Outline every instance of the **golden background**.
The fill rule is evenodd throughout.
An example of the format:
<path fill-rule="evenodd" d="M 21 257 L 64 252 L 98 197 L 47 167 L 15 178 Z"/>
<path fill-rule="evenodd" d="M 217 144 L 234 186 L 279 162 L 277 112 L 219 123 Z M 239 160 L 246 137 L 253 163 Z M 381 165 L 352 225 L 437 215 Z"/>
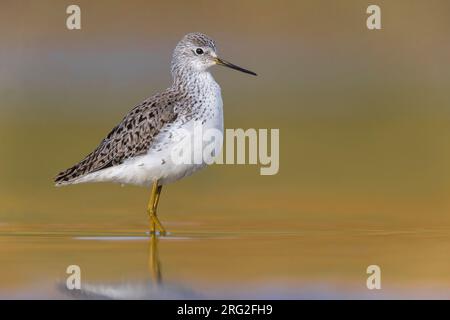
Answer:
<path fill-rule="evenodd" d="M 365 292 L 366 266 L 377 263 L 382 267 L 384 294 L 395 295 L 395 288 L 429 288 L 434 295 L 450 286 L 449 228 L 450 154 L 448 139 L 450 132 L 449 1 L 376 1 L 382 11 L 382 30 L 370 31 L 366 27 L 368 1 L 173 1 L 169 3 L 146 1 L 77 1 L 82 14 L 82 31 L 68 31 L 65 26 L 67 1 L 1 1 L 0 6 L 0 233 L 0 288 L 19 291 L 33 280 L 62 277 L 69 260 L 80 260 L 90 267 L 92 279 L 137 277 L 141 273 L 134 268 L 145 254 L 144 242 L 106 243 L 79 243 L 67 239 L 40 237 L 32 234 L 141 232 L 147 227 L 145 208 L 149 190 L 108 184 L 79 185 L 55 189 L 52 177 L 90 152 L 129 109 L 150 95 L 170 86 L 169 66 L 173 47 L 186 32 L 200 31 L 215 38 L 221 57 L 259 73 L 257 79 L 219 67 L 212 71 L 222 88 L 226 128 L 280 128 L 280 172 L 274 176 L 260 176 L 258 165 L 216 165 L 164 189 L 159 210 L 162 221 L 175 234 L 193 234 L 191 241 L 162 239 L 160 251 L 167 277 L 205 288 L 232 281 L 278 288 L 323 284 L 327 287 Z M 201 241 L 197 236 L 204 233 L 213 240 Z M 304 297 L 295 290 L 283 296 Z"/>

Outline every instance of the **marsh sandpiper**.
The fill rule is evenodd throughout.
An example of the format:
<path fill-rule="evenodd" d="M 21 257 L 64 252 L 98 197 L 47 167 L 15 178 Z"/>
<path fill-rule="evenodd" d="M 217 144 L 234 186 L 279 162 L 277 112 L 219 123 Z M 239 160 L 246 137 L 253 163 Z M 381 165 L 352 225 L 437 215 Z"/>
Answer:
<path fill-rule="evenodd" d="M 185 177 L 206 166 L 207 162 L 195 163 L 178 163 L 172 159 L 171 152 L 187 133 L 192 133 L 195 123 L 200 123 L 204 129 L 216 129 L 223 133 L 223 106 L 220 87 L 209 72 L 209 68 L 215 65 L 221 65 L 256 76 L 254 72 L 241 68 L 218 57 L 215 42 L 209 37 L 200 33 L 190 33 L 183 37 L 174 50 L 171 65 L 173 80 L 172 86 L 160 93 L 154 95 L 133 108 L 123 119 L 101 142 L 97 148 L 77 164 L 59 174 L 54 180 L 57 186 L 90 182 L 113 182 L 146 186 L 151 186 L 151 193 L 147 210 L 150 222 L 150 232 L 154 234 L 157 228 L 160 234 L 165 234 L 165 230 L 157 216 L 157 208 L 162 186 Z M 223 141 L 215 141 L 219 150 Z"/>

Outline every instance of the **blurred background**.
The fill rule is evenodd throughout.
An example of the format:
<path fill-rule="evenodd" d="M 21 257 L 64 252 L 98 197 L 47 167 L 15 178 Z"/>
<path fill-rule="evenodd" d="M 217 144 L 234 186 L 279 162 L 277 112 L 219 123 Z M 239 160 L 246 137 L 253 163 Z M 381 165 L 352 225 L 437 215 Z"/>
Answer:
<path fill-rule="evenodd" d="M 233 250 L 224 241 L 222 253 L 211 266 L 211 253 L 221 246 L 186 247 L 184 243 L 166 241 L 166 260 L 173 262 L 173 276 L 183 278 L 176 262 L 186 262 L 180 254 L 191 249 L 199 264 L 190 265 L 190 277 L 209 274 L 208 283 L 220 277 L 226 281 L 231 277 L 264 281 L 292 280 L 334 283 L 350 280 L 365 288 L 365 267 L 372 263 L 390 266 L 387 278 L 391 284 L 441 286 L 445 291 L 450 284 L 450 214 L 450 147 L 450 66 L 450 3 L 446 1 L 375 1 L 382 11 L 382 31 L 369 31 L 366 26 L 368 1 L 171 1 L 166 3 L 149 1 L 75 1 L 81 8 L 82 30 L 69 31 L 66 27 L 66 9 L 73 1 L 0 1 L 0 21 L 0 228 L 5 235 L 0 252 L 9 255 L 0 267 L 0 287 L 15 287 L 30 274 L 19 262 L 27 251 L 33 257 L 36 244 L 11 241 L 11 235 L 52 232 L 102 232 L 143 230 L 147 226 L 145 207 L 149 191 L 142 188 L 105 184 L 80 185 L 61 188 L 53 187 L 53 177 L 88 154 L 134 105 L 171 84 L 170 65 L 172 49 L 185 33 L 197 31 L 215 38 L 221 57 L 258 73 L 255 78 L 218 67 L 211 71 L 222 88 L 226 128 L 280 128 L 280 172 L 274 176 L 260 176 L 258 165 L 216 165 L 164 189 L 159 210 L 162 219 L 173 232 L 233 233 L 235 238 L 251 234 L 259 235 L 236 243 Z M 43 271 L 53 268 L 64 275 L 64 268 L 56 268 L 54 255 L 39 261 Z M 280 233 L 265 249 L 257 245 L 269 232 Z M 236 263 L 244 266 L 241 271 L 228 269 Z"/>

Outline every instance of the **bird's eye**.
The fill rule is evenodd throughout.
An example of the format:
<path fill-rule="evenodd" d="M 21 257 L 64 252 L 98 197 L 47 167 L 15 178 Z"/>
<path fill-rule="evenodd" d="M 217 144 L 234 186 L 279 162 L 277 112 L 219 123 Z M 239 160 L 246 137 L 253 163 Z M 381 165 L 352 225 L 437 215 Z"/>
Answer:
<path fill-rule="evenodd" d="M 196 54 L 201 55 L 204 53 L 203 49 L 199 48 L 196 49 Z"/>

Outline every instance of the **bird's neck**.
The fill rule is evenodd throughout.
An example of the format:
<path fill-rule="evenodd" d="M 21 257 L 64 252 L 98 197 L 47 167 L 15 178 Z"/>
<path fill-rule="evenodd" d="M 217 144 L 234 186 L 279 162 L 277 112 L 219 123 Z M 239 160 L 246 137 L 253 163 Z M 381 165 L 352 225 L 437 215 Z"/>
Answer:
<path fill-rule="evenodd" d="M 193 69 L 182 68 L 184 69 L 179 69 L 172 72 L 173 78 L 173 83 L 172 87 L 176 87 L 180 90 L 200 93 L 205 90 L 213 86 L 217 85 L 213 77 L 210 72 L 206 70 L 202 71 L 192 70 Z"/>

